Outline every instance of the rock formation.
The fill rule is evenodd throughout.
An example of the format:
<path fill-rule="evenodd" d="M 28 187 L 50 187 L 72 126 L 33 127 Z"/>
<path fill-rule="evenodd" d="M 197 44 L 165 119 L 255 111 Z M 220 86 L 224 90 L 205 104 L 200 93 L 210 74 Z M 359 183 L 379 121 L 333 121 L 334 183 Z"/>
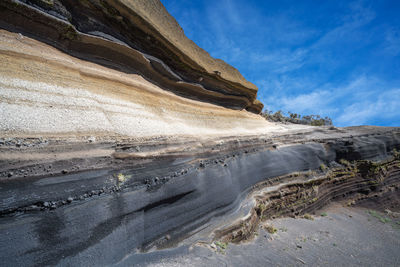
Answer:
<path fill-rule="evenodd" d="M 399 188 L 400 164 L 396 149 L 400 149 L 400 128 L 362 127 L 338 128 L 271 123 L 259 116 L 262 105 L 256 98 L 257 88 L 243 78 L 237 70 L 220 60 L 214 59 L 186 37 L 177 23 L 157 0 L 79 0 L 1 0 L 0 5 L 0 216 L 1 233 L 0 261 L 10 266 L 79 265 L 129 265 L 142 263 L 158 254 L 157 249 L 173 248 L 170 253 L 189 246 L 200 240 L 220 239 L 231 242 L 238 242 L 251 237 L 257 224 L 265 217 L 304 214 L 338 198 L 362 199 Z"/>
<path fill-rule="evenodd" d="M 238 71 L 221 60 L 212 58 L 207 52 L 197 46 L 184 35 L 183 31 L 158 0 L 146 1 L 84 1 L 46 0 L 24 1 L 5 0 L 1 2 L 0 14 L 2 18 L 1 25 L 5 29 L 22 33 L 53 46 L 70 55 L 130 74 L 135 73 L 165 89 L 189 98 L 237 109 L 247 108 L 258 113 L 262 110 L 262 106 L 259 102 L 255 103 L 257 87 L 244 79 Z"/>

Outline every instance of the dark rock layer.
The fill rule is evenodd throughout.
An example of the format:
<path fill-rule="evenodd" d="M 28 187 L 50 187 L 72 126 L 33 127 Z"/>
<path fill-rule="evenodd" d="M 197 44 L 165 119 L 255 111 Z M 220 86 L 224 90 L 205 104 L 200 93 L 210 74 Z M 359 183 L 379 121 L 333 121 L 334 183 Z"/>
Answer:
<path fill-rule="evenodd" d="M 275 181 L 270 180 L 256 185 L 254 189 L 256 204 L 247 219 L 243 220 L 223 229 L 216 231 L 215 238 L 221 240 L 228 242 L 238 242 L 248 240 L 254 237 L 260 223 L 268 219 L 286 216 L 296 216 L 306 214 L 305 218 L 312 219 L 310 214 L 320 209 L 328 204 L 332 201 L 344 200 L 348 199 L 347 205 L 350 206 L 361 200 L 372 198 L 376 198 L 388 193 L 398 194 L 400 187 L 400 154 L 396 154 L 394 157 L 384 162 L 378 163 L 362 160 L 351 163 L 345 160 L 341 160 L 342 166 L 336 167 L 329 171 L 319 175 L 315 178 L 309 178 L 310 173 L 298 173 L 285 177 L 281 177 Z M 266 192 L 262 191 L 275 185 L 277 189 Z M 284 180 L 295 181 L 284 183 Z M 326 171 L 325 167 L 322 168 Z"/>
<path fill-rule="evenodd" d="M 331 130 L 327 129 L 272 137 L 236 138 L 215 139 L 206 141 L 199 145 L 198 141 L 181 139 L 173 142 L 160 139 L 137 143 L 127 140 L 81 143 L 73 143 L 60 140 L 49 140 L 44 144 L 30 140 L 8 140 L 2 142 L 2 153 L 24 149 L 25 154 L 49 150 L 57 154 L 56 158 L 28 160 L 17 159 L 3 160 L 1 164 L 0 201 L 2 214 L 0 219 L 1 229 L 0 259 L 10 265 L 114 265 L 128 255 L 134 258 L 135 250 L 146 251 L 152 248 L 163 248 L 172 246 L 204 227 L 213 228 L 213 220 L 236 209 L 254 185 L 272 178 L 295 172 L 319 169 L 321 165 L 336 166 L 341 159 L 352 160 L 382 160 L 391 156 L 391 150 L 400 148 L 400 131 L 396 128 L 360 128 Z M 89 151 L 100 147 L 112 149 L 115 153 L 101 157 L 92 156 L 78 157 L 82 150 Z M 69 150 L 77 152 L 75 157 L 67 160 L 61 158 L 62 153 Z M 163 153 L 158 153 L 165 147 L 182 147 L 186 145 L 186 149 Z M 137 261 L 147 255 L 138 253 Z M 395 175 L 393 179 L 397 181 L 399 177 Z"/>

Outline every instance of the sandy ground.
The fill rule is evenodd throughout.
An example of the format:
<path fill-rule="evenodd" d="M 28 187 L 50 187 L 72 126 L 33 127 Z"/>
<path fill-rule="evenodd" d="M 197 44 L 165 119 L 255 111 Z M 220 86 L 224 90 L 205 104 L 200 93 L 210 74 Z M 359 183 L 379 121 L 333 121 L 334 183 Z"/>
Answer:
<path fill-rule="evenodd" d="M 388 215 L 384 210 L 376 211 L 361 207 L 351 208 L 336 204 L 322 211 L 323 216 L 315 216 L 314 220 L 287 218 L 273 220 L 268 222 L 277 229 L 277 233 L 271 234 L 261 228 L 255 240 L 245 244 L 231 244 L 225 249 L 218 248 L 214 251 L 201 246 L 195 246 L 193 249 L 177 255 L 171 258 L 166 258 L 153 262 L 149 262 L 146 266 L 400 266 L 400 219 Z"/>

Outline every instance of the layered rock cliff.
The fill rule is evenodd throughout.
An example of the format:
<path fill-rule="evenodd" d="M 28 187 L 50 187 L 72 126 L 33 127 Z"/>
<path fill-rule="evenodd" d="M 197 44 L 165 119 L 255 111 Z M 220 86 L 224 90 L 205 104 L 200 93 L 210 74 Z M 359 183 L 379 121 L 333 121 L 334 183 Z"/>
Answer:
<path fill-rule="evenodd" d="M 251 239 L 257 225 L 266 218 L 301 214 L 315 210 L 331 201 L 344 198 L 362 199 L 392 191 L 398 194 L 400 169 L 399 160 L 400 128 L 378 127 L 361 127 L 339 128 L 270 123 L 257 114 L 263 107 L 256 99 L 257 88 L 244 79 L 234 68 L 219 60 L 214 59 L 188 39 L 174 19 L 169 15 L 159 1 L 38 0 L 24 1 L 2 0 L 0 4 L 0 179 L 0 261 L 10 266 L 79 265 L 109 266 L 114 265 L 129 266 L 142 263 L 148 259 L 186 250 L 197 242 L 210 242 L 217 239 L 234 242 Z"/>
<path fill-rule="evenodd" d="M 256 101 L 257 87 L 244 79 L 238 71 L 221 60 L 212 58 L 207 52 L 197 46 L 184 35 L 183 31 L 158 0 L 146 1 L 93 1 L 43 0 L 27 1 L 5 0 L 0 3 L 1 27 L 11 31 L 20 32 L 58 48 L 65 53 L 129 74 L 135 73 L 165 89 L 189 98 L 237 109 L 248 109 L 257 113 L 261 112 L 262 106 Z"/>

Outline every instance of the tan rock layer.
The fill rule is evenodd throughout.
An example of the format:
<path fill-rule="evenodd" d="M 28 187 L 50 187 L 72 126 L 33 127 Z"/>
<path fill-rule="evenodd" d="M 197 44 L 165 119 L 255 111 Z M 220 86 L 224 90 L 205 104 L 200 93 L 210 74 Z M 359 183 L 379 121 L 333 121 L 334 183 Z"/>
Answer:
<path fill-rule="evenodd" d="M 169 135 L 230 135 L 234 133 L 238 135 L 264 133 L 270 130 L 284 129 L 284 127 L 269 123 L 259 116 L 245 111 L 233 110 L 210 104 L 181 97 L 166 91 L 135 74 L 128 74 L 69 56 L 50 46 L 22 35 L 0 30 L 0 113 L 1 117 L 0 130 L 3 134 L 48 134 L 52 135 L 67 134 L 79 135 L 87 133 L 91 135 L 122 135 L 135 137 Z"/>
<path fill-rule="evenodd" d="M 0 27 L 15 31 L 22 32 L 56 47 L 74 56 L 129 73 L 137 73 L 163 88 L 185 97 L 216 104 L 235 109 L 246 109 L 257 114 L 262 110 L 262 104 L 258 102 L 254 103 L 256 96 L 257 88 L 243 78 L 237 70 L 222 61 L 214 59 L 186 37 L 177 23 L 168 13 L 159 1 L 81 1 L 57 0 L 49 4 L 45 1 L 36 0 L 34 6 L 13 0 L 5 0 L 0 3 Z"/>

